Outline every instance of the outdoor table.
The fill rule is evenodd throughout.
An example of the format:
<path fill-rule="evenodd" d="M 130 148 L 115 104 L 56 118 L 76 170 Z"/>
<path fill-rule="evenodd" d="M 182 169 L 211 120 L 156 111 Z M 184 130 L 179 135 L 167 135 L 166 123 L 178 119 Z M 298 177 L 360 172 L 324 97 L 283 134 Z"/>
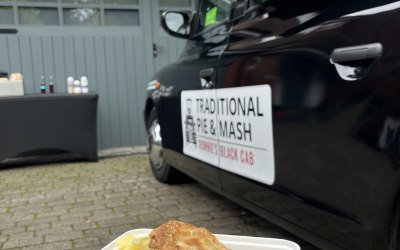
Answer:
<path fill-rule="evenodd" d="M 0 163 L 6 159 L 18 157 L 43 150 L 58 150 L 73 153 L 81 157 L 90 161 L 97 161 L 97 113 L 98 95 L 94 93 L 86 94 L 36 94 L 20 96 L 6 97 L 0 97 Z"/>

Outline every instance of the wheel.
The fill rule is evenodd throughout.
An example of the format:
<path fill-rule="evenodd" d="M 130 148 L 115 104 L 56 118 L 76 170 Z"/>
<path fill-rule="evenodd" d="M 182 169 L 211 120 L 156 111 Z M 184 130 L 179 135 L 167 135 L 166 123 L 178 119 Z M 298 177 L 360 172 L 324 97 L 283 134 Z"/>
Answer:
<path fill-rule="evenodd" d="M 390 231 L 389 244 L 389 250 L 400 250 L 400 201 L 398 201 L 394 210 L 393 219 L 391 223 Z"/>
<path fill-rule="evenodd" d="M 163 183 L 174 183 L 183 181 L 186 178 L 183 174 L 166 163 L 163 157 L 163 150 L 161 132 L 161 127 L 158 120 L 157 113 L 155 107 L 150 112 L 148 121 L 147 142 L 147 150 L 151 168 L 153 174 L 155 178 L 159 181 Z"/>

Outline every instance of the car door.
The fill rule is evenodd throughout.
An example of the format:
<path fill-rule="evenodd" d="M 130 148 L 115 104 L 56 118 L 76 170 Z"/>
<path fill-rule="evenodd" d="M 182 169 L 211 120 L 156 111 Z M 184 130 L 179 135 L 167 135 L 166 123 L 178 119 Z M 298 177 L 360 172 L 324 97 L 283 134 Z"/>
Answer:
<path fill-rule="evenodd" d="M 251 115 L 244 117 L 229 111 L 229 115 L 234 123 L 232 131 L 228 128 L 228 140 L 240 136 L 238 119 L 253 125 L 251 137 L 269 141 L 273 146 L 254 143 L 236 146 L 238 153 L 243 145 L 246 152 L 264 150 L 265 154 L 253 154 L 252 161 L 261 164 L 256 166 L 242 161 L 241 155 L 227 154 L 221 156 L 227 163 L 221 170 L 221 186 L 225 195 L 291 231 L 297 233 L 319 245 L 323 249 L 386 249 L 386 239 L 393 202 L 398 191 L 397 179 L 399 163 L 399 140 L 396 136 L 399 109 L 398 74 L 393 72 L 398 67 L 395 59 L 400 54 L 393 46 L 398 36 L 393 37 L 393 23 L 399 22 L 398 5 L 392 5 L 387 1 L 339 1 L 251 0 L 246 12 L 238 14 L 230 31 L 229 43 L 220 60 L 217 83 L 217 96 L 227 98 L 230 92 L 236 100 L 253 97 L 252 110 L 248 111 L 250 104 L 243 110 Z M 257 112 L 263 116 L 265 130 L 255 129 Z M 239 110 L 240 106 L 232 101 L 232 108 Z M 225 116 L 218 116 L 218 120 L 225 120 Z M 240 94 L 250 90 L 248 95 Z M 268 169 L 264 172 L 257 168 Z M 220 132 L 225 129 L 224 123 Z"/>
<path fill-rule="evenodd" d="M 217 166 L 219 157 L 211 153 L 210 145 L 205 143 L 204 139 L 211 136 L 207 121 L 197 119 L 195 112 L 200 106 L 196 99 L 200 95 L 209 96 L 214 94 L 216 71 L 218 59 L 227 41 L 227 31 L 229 27 L 229 16 L 231 5 L 231 1 L 202 0 L 198 2 L 196 15 L 192 18 L 191 28 L 196 30 L 191 32 L 191 37 L 187 41 L 184 51 L 177 62 L 167 66 L 157 73 L 154 80 L 160 81 L 161 85 L 158 106 L 158 114 L 161 127 L 161 134 L 163 139 L 164 157 L 167 162 L 184 172 L 190 172 L 193 177 L 215 189 L 219 189 L 219 183 Z M 210 113 L 210 117 L 215 115 Z"/>

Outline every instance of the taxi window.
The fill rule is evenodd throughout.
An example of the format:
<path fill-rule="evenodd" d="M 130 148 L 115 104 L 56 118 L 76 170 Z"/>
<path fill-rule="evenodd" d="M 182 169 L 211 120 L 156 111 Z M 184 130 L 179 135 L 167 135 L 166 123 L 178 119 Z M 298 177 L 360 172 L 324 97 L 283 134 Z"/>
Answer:
<path fill-rule="evenodd" d="M 232 0 L 205 0 L 201 2 L 199 11 L 200 17 L 200 22 L 203 28 L 207 28 L 211 26 L 216 25 L 221 22 L 225 20 L 229 19 L 231 7 L 232 5 Z"/>

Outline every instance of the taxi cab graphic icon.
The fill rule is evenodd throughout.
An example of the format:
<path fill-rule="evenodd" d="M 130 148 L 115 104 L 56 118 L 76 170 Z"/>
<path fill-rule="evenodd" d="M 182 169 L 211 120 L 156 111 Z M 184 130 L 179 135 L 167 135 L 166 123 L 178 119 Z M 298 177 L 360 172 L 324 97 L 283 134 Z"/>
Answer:
<path fill-rule="evenodd" d="M 186 103 L 187 111 L 185 122 L 185 128 L 186 142 L 188 143 L 192 143 L 196 145 L 196 132 L 195 128 L 196 124 L 195 125 L 194 119 L 192 113 L 192 99 L 186 99 Z"/>

